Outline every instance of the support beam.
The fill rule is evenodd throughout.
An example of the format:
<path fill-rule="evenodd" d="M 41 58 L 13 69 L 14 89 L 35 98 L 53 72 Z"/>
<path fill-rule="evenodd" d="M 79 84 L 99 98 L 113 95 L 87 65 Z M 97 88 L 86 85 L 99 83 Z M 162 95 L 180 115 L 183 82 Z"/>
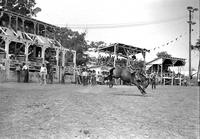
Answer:
<path fill-rule="evenodd" d="M 41 49 L 42 49 L 41 56 L 42 60 L 42 64 L 46 63 L 45 62 L 45 53 L 46 47 L 42 46 Z"/>
<path fill-rule="evenodd" d="M 27 43 L 25 45 L 25 62 L 27 65 L 28 61 L 28 50 L 30 45 L 31 44 Z"/>
<path fill-rule="evenodd" d="M 65 56 L 66 52 L 64 50 L 62 53 L 62 66 L 65 67 Z"/>
<path fill-rule="evenodd" d="M 58 66 L 59 58 L 59 54 L 60 50 L 58 49 L 56 49 L 56 66 Z"/>
<path fill-rule="evenodd" d="M 73 77 L 73 78 L 75 82 L 75 78 L 76 66 L 76 50 L 73 55 L 74 70 Z"/>
<path fill-rule="evenodd" d="M 172 67 L 173 67 L 171 81 L 172 79 L 171 84 L 172 86 L 174 83 L 174 79 L 173 81 L 174 77 L 174 63 L 173 61 Z"/>
<path fill-rule="evenodd" d="M 114 64 L 113 64 L 115 68 L 116 66 L 117 54 L 117 45 L 115 43 L 114 50 Z"/>
<path fill-rule="evenodd" d="M 6 59 L 5 65 L 6 71 L 6 81 L 8 79 L 10 71 L 10 64 L 9 51 L 9 45 L 11 41 L 7 39 L 5 41 L 5 45 Z"/>

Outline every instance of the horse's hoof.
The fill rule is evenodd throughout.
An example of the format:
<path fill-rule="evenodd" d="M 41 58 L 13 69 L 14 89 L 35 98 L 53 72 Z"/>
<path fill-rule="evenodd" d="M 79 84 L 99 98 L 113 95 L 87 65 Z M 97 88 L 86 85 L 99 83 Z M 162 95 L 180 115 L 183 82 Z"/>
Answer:
<path fill-rule="evenodd" d="M 147 94 L 148 93 L 143 93 L 142 96 L 146 96 Z"/>

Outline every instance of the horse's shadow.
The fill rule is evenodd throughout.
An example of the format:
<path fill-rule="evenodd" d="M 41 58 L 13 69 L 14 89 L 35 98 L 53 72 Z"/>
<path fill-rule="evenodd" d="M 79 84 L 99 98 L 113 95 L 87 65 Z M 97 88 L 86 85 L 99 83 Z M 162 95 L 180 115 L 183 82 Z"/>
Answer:
<path fill-rule="evenodd" d="M 119 96 L 131 96 L 144 97 L 152 97 L 148 94 L 144 94 L 146 95 L 140 94 L 127 93 L 123 92 L 125 93 L 112 93 L 112 95 Z"/>

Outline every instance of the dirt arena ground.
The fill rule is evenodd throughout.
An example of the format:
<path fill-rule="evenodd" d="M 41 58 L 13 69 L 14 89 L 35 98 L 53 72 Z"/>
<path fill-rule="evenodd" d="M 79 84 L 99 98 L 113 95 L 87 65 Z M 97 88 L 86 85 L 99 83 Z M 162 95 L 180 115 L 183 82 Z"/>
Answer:
<path fill-rule="evenodd" d="M 160 86 L 155 90 L 147 89 L 148 94 L 145 96 L 141 96 L 138 90 L 133 86 L 115 86 L 111 89 L 106 86 L 79 86 L 67 84 L 65 85 L 58 85 L 58 84 L 42 86 L 33 83 L 29 84 L 19 83 L 0 83 L 0 139 L 28 139 L 55 139 L 119 139 L 166 139 L 199 139 L 199 87 Z"/>

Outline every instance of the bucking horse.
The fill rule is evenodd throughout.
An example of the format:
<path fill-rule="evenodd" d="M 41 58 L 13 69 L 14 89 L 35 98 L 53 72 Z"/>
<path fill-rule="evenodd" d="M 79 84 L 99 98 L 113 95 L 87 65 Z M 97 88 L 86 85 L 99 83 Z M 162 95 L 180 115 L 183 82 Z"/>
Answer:
<path fill-rule="evenodd" d="M 113 79 L 118 79 L 119 77 L 122 81 L 127 82 L 128 82 L 137 86 L 137 87 L 143 95 L 146 94 L 145 88 L 146 89 L 148 87 L 149 83 L 149 79 L 145 77 L 145 75 L 140 72 L 138 72 L 136 71 L 131 73 L 129 69 L 128 68 L 116 67 L 112 67 L 114 68 L 110 69 L 109 74 L 105 79 L 105 80 L 109 80 L 109 87 L 112 87 L 113 85 Z"/>

